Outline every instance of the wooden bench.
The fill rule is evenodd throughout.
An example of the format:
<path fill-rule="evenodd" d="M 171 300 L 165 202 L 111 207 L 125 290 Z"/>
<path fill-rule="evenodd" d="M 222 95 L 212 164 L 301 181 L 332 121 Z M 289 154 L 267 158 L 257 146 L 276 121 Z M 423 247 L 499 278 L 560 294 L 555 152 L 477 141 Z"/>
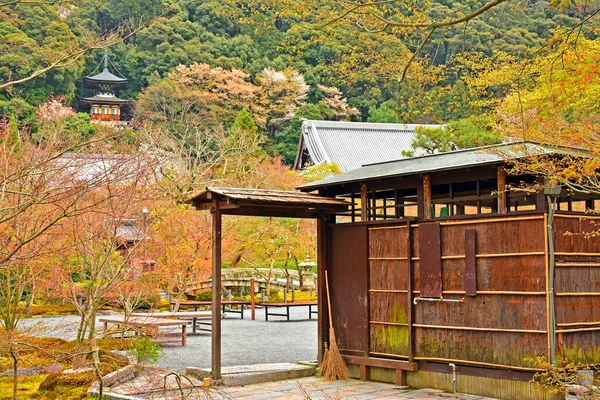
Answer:
<path fill-rule="evenodd" d="M 123 316 L 116 316 L 112 317 L 102 317 L 98 320 L 104 324 L 104 330 L 108 332 L 108 324 L 113 324 L 118 326 L 138 328 L 144 333 L 152 337 L 169 337 L 174 335 L 168 334 L 158 335 L 159 328 L 166 327 L 181 327 L 181 334 L 176 334 L 177 337 L 181 337 L 181 342 L 182 346 L 186 346 L 187 329 L 186 329 L 189 322 L 176 319 L 169 319 L 144 316 L 140 317 L 136 316 L 131 316 L 126 322 Z"/>
<path fill-rule="evenodd" d="M 245 301 L 225 300 L 221 300 L 222 310 L 223 315 L 227 312 L 235 313 L 239 313 L 242 320 L 243 318 L 244 307 L 252 303 Z M 193 307 L 195 311 L 198 311 L 198 307 L 203 306 L 211 306 L 213 302 L 209 301 L 181 301 L 179 306 L 189 307 Z M 226 306 L 231 306 L 233 305 L 237 305 L 241 308 L 238 310 L 234 310 L 230 308 L 226 309 Z M 171 305 L 175 305 L 177 302 L 171 302 Z"/>
<path fill-rule="evenodd" d="M 210 321 L 212 318 L 212 311 L 182 311 L 180 312 L 164 312 L 142 313 L 132 313 L 131 315 L 135 317 L 141 317 L 164 318 L 168 319 L 191 320 L 192 322 L 192 333 L 196 334 L 197 330 L 211 332 L 212 322 Z M 221 314 L 221 318 L 223 318 L 224 314 Z M 206 322 L 201 320 L 210 320 Z M 198 324 L 200 327 L 196 328 Z"/>
<path fill-rule="evenodd" d="M 346 363 L 349 364 L 359 365 L 360 371 L 360 380 L 366 381 L 370 380 L 370 367 L 376 367 L 394 369 L 396 372 L 395 384 L 401 386 L 406 386 L 406 371 L 418 371 L 418 364 L 414 362 L 403 361 L 371 357 L 364 357 L 343 355 L 343 357 Z"/>
<path fill-rule="evenodd" d="M 312 314 L 318 314 L 317 309 L 313 310 L 313 307 L 317 308 L 318 302 L 314 301 L 315 302 L 294 302 L 272 303 L 261 303 L 259 304 L 265 308 L 265 320 L 268 321 L 269 316 L 282 316 L 287 317 L 287 321 L 291 320 L 289 312 L 290 308 L 291 307 L 309 306 L 309 319 L 312 319 Z M 286 312 L 284 313 L 269 312 L 269 308 L 282 308 L 286 308 Z"/>

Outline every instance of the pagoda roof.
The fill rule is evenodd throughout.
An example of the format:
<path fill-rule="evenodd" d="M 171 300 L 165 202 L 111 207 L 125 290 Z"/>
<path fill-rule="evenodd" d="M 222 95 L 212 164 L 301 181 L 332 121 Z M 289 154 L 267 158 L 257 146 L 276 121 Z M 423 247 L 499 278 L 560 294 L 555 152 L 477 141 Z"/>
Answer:
<path fill-rule="evenodd" d="M 104 69 L 101 73 L 91 76 L 86 76 L 84 80 L 91 82 L 99 82 L 120 83 L 126 83 L 128 79 L 119 77 L 110 72 L 108 68 L 104 68 Z"/>
<path fill-rule="evenodd" d="M 106 104 L 125 105 L 130 104 L 132 100 L 121 99 L 112 94 L 104 94 L 100 93 L 92 97 L 81 98 L 81 102 L 85 103 L 96 104 Z"/>

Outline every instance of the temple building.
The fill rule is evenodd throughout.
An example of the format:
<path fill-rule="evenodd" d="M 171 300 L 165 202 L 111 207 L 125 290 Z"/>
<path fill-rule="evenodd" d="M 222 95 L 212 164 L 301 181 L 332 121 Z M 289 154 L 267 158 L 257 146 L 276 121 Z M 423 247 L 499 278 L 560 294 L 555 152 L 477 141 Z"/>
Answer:
<path fill-rule="evenodd" d="M 110 63 L 106 49 L 101 64 L 103 64 L 103 71 L 95 75 L 89 75 L 84 78 L 84 88 L 92 89 L 96 91 L 95 95 L 91 97 L 82 97 L 80 101 L 82 109 L 86 110 L 89 108 L 90 116 L 93 122 L 116 124 L 126 124 L 122 118 L 122 111 L 130 107 L 131 101 L 118 98 L 116 94 L 118 90 L 126 88 L 127 84 L 127 79 L 121 76 L 118 76 L 109 71 L 109 65 Z"/>
<path fill-rule="evenodd" d="M 299 170 L 313 166 L 330 163 L 335 163 L 342 172 L 348 172 L 359 168 L 364 165 L 401 159 L 405 157 L 404 152 L 412 152 L 416 156 L 422 155 L 426 152 L 413 149 L 412 144 L 416 137 L 416 129 L 421 128 L 431 129 L 440 128 L 444 125 L 425 125 L 386 123 L 373 123 L 336 121 L 302 120 L 301 132 L 294 169 Z"/>

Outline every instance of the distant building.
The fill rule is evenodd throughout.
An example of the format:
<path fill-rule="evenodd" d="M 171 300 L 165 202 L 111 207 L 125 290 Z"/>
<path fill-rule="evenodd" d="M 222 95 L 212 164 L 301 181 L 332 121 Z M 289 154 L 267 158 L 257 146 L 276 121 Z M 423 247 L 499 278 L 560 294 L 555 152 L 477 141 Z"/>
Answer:
<path fill-rule="evenodd" d="M 127 84 L 127 79 L 116 75 L 109 71 L 109 61 L 106 49 L 101 64 L 103 64 L 103 70 L 100 74 L 86 76 L 84 79 L 84 87 L 90 89 L 96 90 L 96 94 L 91 97 L 84 97 L 80 99 L 82 109 L 89 110 L 92 121 L 99 122 L 103 122 L 118 125 L 122 120 L 122 111 L 131 105 L 131 101 L 118 98 L 116 95 L 118 90 L 126 88 Z"/>
<path fill-rule="evenodd" d="M 443 125 L 426 125 L 375 123 L 328 121 L 308 120 L 302 120 L 301 133 L 294 169 L 300 171 L 303 167 L 335 162 L 344 173 L 356 169 L 364 165 L 401 159 L 403 151 L 413 151 L 412 143 L 415 138 L 415 131 L 416 127 L 439 128 Z M 414 155 L 423 155 L 422 151 Z"/>

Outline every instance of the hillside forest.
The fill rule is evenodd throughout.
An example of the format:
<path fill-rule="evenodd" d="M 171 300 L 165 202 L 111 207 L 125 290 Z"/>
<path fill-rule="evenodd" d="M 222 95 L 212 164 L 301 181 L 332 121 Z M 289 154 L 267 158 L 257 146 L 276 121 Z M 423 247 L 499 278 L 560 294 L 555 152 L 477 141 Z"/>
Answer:
<path fill-rule="evenodd" d="M 119 97 L 138 101 L 133 115 L 140 121 L 159 123 L 166 129 L 176 129 L 174 118 L 197 110 L 199 121 L 187 121 L 207 130 L 229 129 L 241 109 L 248 108 L 264 139 L 262 147 L 268 154 L 280 156 L 287 165 L 293 162 L 299 137 L 298 118 L 413 123 L 450 123 L 458 133 L 453 143 L 461 147 L 497 140 L 500 135 L 513 135 L 524 128 L 510 119 L 519 117 L 513 95 L 518 93 L 522 113 L 544 104 L 543 98 L 554 80 L 558 86 L 586 82 L 584 90 L 593 93 L 598 46 L 597 2 L 535 0 L 525 1 L 502 1 L 477 17 L 433 32 L 427 41 L 428 29 L 403 26 L 404 22 L 441 21 L 463 16 L 483 5 L 478 2 L 465 6 L 447 1 L 386 2 L 386 6 L 374 6 L 360 14 L 346 13 L 351 2 L 190 0 L 117 1 L 86 0 L 74 2 L 64 1 L 34 4 L 15 2 L 0 5 L 0 82 L 18 81 L 52 64 L 60 54 L 75 55 L 62 65 L 21 84 L 5 87 L 0 92 L 0 111 L 6 118 L 15 117 L 19 126 L 34 133 L 38 128 L 37 106 L 57 97 L 64 105 L 77 105 L 76 96 L 85 95 L 81 78 L 98 68 L 103 46 L 108 44 L 112 67 L 130 80 L 128 87 Z M 421 143 L 421 145 L 448 148 L 448 143 Z M 578 65 L 565 65 L 565 57 L 575 57 Z M 418 49 L 419 53 L 402 78 L 409 60 Z M 182 81 L 196 75 L 204 77 L 189 84 Z M 567 74 L 570 82 L 559 82 Z"/>

